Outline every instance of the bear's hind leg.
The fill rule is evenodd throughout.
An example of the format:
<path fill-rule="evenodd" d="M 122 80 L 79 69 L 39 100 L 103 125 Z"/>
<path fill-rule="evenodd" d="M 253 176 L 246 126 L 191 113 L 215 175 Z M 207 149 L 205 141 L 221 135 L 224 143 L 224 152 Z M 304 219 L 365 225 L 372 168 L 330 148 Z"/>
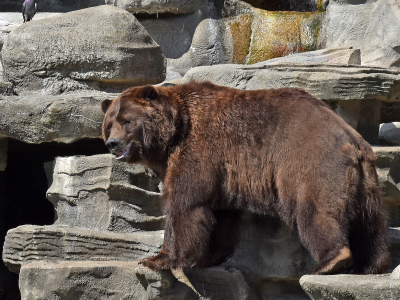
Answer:
<path fill-rule="evenodd" d="M 318 264 L 314 271 L 315 274 L 330 274 L 345 273 L 353 263 L 352 254 L 349 247 L 349 243 L 346 234 L 346 223 L 341 223 L 332 216 L 332 214 L 313 211 L 309 206 L 304 213 L 298 215 L 297 222 L 298 230 L 300 238 L 303 244 L 311 253 Z"/>

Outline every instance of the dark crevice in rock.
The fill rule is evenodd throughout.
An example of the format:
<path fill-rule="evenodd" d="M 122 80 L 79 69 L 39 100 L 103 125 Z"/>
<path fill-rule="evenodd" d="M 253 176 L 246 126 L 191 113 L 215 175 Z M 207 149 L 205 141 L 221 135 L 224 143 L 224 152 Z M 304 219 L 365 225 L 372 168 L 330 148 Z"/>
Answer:
<path fill-rule="evenodd" d="M 0 245 L 2 250 L 6 232 L 10 229 L 24 224 L 45 225 L 53 224 L 54 220 L 54 207 L 46 198 L 46 192 L 48 188 L 48 183 L 43 163 L 54 160 L 58 156 L 91 155 L 108 152 L 102 140 L 98 139 L 86 139 L 70 144 L 55 143 L 29 144 L 11 139 L 8 142 L 8 153 L 7 166 L 4 172 L 0 172 Z M 0 300 L 5 299 L 9 300 L 20 299 L 18 287 L 18 275 L 10 272 L 6 267 L 2 261 L 0 264 Z"/>

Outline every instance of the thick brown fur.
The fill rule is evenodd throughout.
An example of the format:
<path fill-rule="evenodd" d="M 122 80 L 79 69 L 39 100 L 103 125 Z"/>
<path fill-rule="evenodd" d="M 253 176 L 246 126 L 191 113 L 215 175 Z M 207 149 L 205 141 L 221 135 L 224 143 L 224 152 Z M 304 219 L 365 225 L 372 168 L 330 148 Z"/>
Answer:
<path fill-rule="evenodd" d="M 112 101 L 106 100 L 101 104 L 105 115 L 103 133 L 106 144 L 117 157 L 130 163 L 143 163 L 159 173 L 164 182 L 165 211 L 166 219 L 164 243 L 158 256 L 142 260 L 142 264 L 152 269 L 164 269 L 196 265 L 202 267 L 220 263 L 231 253 L 236 243 L 241 211 L 247 210 L 260 214 L 276 214 L 298 233 L 301 241 L 318 263 L 315 273 L 322 274 L 350 272 L 361 274 L 384 272 L 390 265 L 385 224 L 381 196 L 374 164 L 375 156 L 369 144 L 326 105 L 322 101 L 299 89 L 278 89 L 247 91 L 218 86 L 208 82 L 192 82 L 187 84 L 165 87 L 137 87 L 128 89 Z"/>

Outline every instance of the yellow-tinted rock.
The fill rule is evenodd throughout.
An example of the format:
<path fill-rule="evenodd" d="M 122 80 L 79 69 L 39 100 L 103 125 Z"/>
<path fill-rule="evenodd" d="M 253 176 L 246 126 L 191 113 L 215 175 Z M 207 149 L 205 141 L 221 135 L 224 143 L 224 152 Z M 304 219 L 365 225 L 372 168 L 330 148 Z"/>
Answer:
<path fill-rule="evenodd" d="M 232 38 L 233 48 L 232 59 L 232 63 L 242 64 L 246 63 L 246 58 L 248 54 L 251 41 L 252 29 L 252 24 L 253 16 L 249 14 L 241 15 L 228 22 L 227 26 L 230 30 Z"/>
<path fill-rule="evenodd" d="M 247 63 L 251 64 L 277 57 L 285 56 L 294 53 L 316 50 L 318 49 L 318 41 L 322 20 L 324 13 L 284 12 L 273 12 L 257 9 L 253 9 L 254 14 L 252 28 L 252 36 Z"/>

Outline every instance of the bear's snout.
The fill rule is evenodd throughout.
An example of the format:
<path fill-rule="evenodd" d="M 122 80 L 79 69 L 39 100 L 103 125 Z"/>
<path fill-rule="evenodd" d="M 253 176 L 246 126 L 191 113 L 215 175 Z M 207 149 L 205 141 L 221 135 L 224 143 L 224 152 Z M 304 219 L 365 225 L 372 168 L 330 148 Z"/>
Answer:
<path fill-rule="evenodd" d="M 111 138 L 107 140 L 106 145 L 107 147 L 111 152 L 115 150 L 121 143 L 119 139 L 113 138 Z"/>

